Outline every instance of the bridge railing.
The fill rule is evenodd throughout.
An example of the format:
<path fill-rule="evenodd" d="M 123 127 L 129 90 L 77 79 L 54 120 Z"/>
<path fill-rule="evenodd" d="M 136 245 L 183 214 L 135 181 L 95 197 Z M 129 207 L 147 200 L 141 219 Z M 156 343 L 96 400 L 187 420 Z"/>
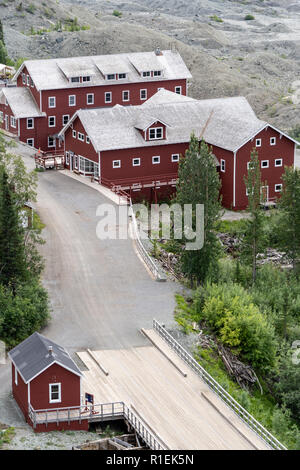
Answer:
<path fill-rule="evenodd" d="M 206 371 L 176 340 L 158 321 L 154 319 L 153 324 L 154 329 L 178 355 L 209 387 L 213 391 L 229 406 L 231 410 L 241 418 L 260 438 L 264 440 L 267 445 L 273 449 L 280 450 L 286 450 L 286 447 L 279 441 L 266 429 L 244 408 Z"/>

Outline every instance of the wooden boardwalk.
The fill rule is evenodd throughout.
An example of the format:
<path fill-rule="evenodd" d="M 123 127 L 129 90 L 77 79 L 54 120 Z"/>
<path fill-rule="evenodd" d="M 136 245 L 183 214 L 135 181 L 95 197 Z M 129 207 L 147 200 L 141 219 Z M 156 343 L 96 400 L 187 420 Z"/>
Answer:
<path fill-rule="evenodd" d="M 161 439 L 169 449 L 208 449 L 224 450 L 229 449 L 268 449 L 263 441 L 254 433 L 221 401 L 195 373 L 188 368 L 185 364 L 166 344 L 153 330 L 147 330 L 147 335 L 152 339 L 158 347 L 151 346 L 120 350 L 92 351 L 93 357 L 87 352 L 77 353 L 89 370 L 84 372 L 83 391 L 94 394 L 96 403 L 105 403 L 117 401 L 123 401 L 137 413 Z M 108 371 L 107 375 L 102 371 Z"/>

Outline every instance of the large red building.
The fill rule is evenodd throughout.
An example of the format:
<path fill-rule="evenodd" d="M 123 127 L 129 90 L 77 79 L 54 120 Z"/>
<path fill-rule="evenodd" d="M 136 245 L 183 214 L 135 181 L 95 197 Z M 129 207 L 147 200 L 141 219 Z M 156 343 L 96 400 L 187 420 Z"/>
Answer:
<path fill-rule="evenodd" d="M 17 88 L 8 87 L 0 90 L 0 107 L 1 127 L 18 136 L 20 140 L 36 148 L 46 151 L 51 151 L 59 147 L 59 143 L 56 136 L 78 109 L 88 109 L 97 107 L 110 107 L 120 104 L 124 106 L 137 105 L 141 104 L 151 97 L 161 88 L 185 95 L 187 94 L 187 82 L 191 75 L 178 52 L 169 50 L 163 52 L 158 49 L 154 52 L 145 52 L 98 56 L 42 60 L 30 60 L 24 62 L 14 77 Z"/>
<path fill-rule="evenodd" d="M 81 406 L 81 382 L 82 374 L 75 363 L 71 358 L 66 350 L 62 347 L 38 333 L 34 333 L 24 341 L 9 352 L 8 355 L 12 362 L 12 390 L 13 396 L 24 415 L 25 419 L 37 432 L 54 430 L 71 429 L 77 430 L 88 429 L 88 424 L 87 420 L 73 420 L 68 422 L 67 415 L 65 421 L 61 419 L 57 422 L 49 422 L 46 426 L 44 417 L 43 423 L 39 424 L 33 422 L 34 413 L 40 410 L 48 411 L 48 417 L 51 411 Z"/>
<path fill-rule="evenodd" d="M 222 183 L 223 206 L 237 210 L 246 209 L 248 202 L 244 181 L 251 151 L 255 146 L 261 163 L 262 180 L 266 182 L 263 193 L 268 201 L 276 200 L 281 191 L 284 166 L 294 166 L 296 142 L 284 133 L 265 122 L 258 119 L 246 99 L 241 97 L 205 100 L 200 101 L 165 90 L 161 90 L 142 105 L 127 107 L 118 105 L 108 109 L 78 110 L 61 132 L 65 148 L 65 163 L 67 168 L 85 175 L 92 176 L 104 185 L 128 191 L 135 197 L 142 193 L 151 198 L 156 191 L 174 191 L 180 155 L 184 155 L 189 143 L 192 132 L 201 137 L 210 145 L 217 159 Z"/>

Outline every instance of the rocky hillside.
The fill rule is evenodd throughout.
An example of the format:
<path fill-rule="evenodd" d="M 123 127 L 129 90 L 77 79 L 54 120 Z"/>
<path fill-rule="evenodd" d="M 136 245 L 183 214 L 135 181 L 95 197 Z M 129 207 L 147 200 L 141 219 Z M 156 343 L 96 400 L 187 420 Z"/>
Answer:
<path fill-rule="evenodd" d="M 283 129 L 290 129 L 300 122 L 300 0 L 254 0 L 250 1 L 216 0 L 141 0 L 129 1 L 99 0 L 49 0 L 42 2 L 35 0 L 0 0 L 0 17 L 3 21 L 8 51 L 11 57 L 43 58 L 150 50 L 158 46 L 162 48 L 177 47 L 194 76 L 189 92 L 194 98 L 206 98 L 237 95 L 246 96 L 260 118 L 266 120 Z"/>

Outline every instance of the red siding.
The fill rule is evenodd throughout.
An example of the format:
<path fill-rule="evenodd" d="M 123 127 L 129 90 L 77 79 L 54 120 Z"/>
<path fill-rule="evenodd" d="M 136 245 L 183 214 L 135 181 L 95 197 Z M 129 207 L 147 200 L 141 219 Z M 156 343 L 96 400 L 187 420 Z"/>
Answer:
<path fill-rule="evenodd" d="M 4 112 L 3 113 L 3 121 L 0 122 L 0 128 L 7 130 L 7 131 L 16 135 L 18 135 L 18 119 L 16 122 L 16 128 L 12 127 L 11 124 L 11 117 L 14 117 L 14 115 L 9 105 L 1 104 L 0 102 L 0 111 Z M 8 116 L 8 127 L 6 127 L 5 122 L 5 116 Z"/>
<path fill-rule="evenodd" d="M 15 368 L 13 363 L 12 365 L 12 392 L 13 396 L 25 417 L 26 421 L 27 420 L 28 412 L 28 388 L 27 384 L 25 384 L 22 378 L 18 372 L 18 385 L 15 384 Z"/>
<path fill-rule="evenodd" d="M 42 409 L 66 407 L 76 406 L 80 406 L 80 377 L 60 366 L 56 364 L 55 363 L 30 382 L 30 400 L 31 404 L 34 409 Z M 61 383 L 61 403 L 49 403 L 49 383 Z"/>
<path fill-rule="evenodd" d="M 250 155 L 252 150 L 255 146 L 256 139 L 261 139 L 262 143 L 261 147 L 257 147 L 258 155 L 260 161 L 265 160 L 269 160 L 269 168 L 261 168 L 262 181 L 267 183 L 265 184 L 269 186 L 269 199 L 280 197 L 280 193 L 275 193 L 275 184 L 282 184 L 282 180 L 281 178 L 284 172 L 284 166 L 294 166 L 294 153 L 295 143 L 283 136 L 280 140 L 280 134 L 269 127 L 267 129 L 262 131 L 256 135 L 254 139 L 246 144 L 237 152 L 236 161 L 236 210 L 242 210 L 247 208 L 248 202 L 244 180 L 244 176 L 247 175 L 247 164 L 250 160 Z M 283 167 L 275 167 L 275 160 L 280 158 L 283 158 Z M 270 137 L 276 137 L 276 145 L 270 145 Z"/>
<path fill-rule="evenodd" d="M 32 85 L 27 85 L 27 76 L 28 74 L 30 78 L 30 75 L 26 67 L 24 67 L 21 74 L 18 77 L 17 82 L 17 86 L 20 87 L 24 87 L 29 88 L 34 97 L 35 100 L 38 106 L 39 108 L 40 106 L 40 92 L 36 89 L 35 85 L 31 86 Z M 22 79 L 22 74 L 23 72 L 26 76 L 26 83 L 24 86 Z"/>

